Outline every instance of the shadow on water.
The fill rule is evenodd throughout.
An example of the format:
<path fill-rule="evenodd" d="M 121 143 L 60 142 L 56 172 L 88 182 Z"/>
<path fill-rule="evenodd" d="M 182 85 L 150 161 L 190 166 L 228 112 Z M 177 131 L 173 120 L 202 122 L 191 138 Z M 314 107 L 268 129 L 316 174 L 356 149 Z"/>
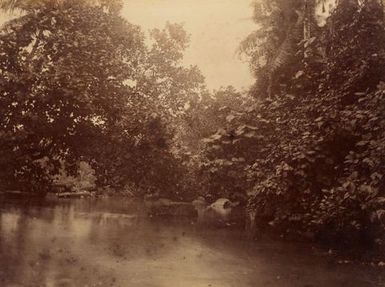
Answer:
<path fill-rule="evenodd" d="M 103 199 L 63 200 L 59 202 L 30 202 L 22 201 L 12 202 L 0 201 L 0 286 L 108 286 L 151 287 L 241 287 L 245 286 L 260 287 L 271 286 L 300 287 L 323 286 L 334 287 L 345 286 L 349 287 L 384 286 L 384 277 L 380 270 L 352 264 L 340 265 L 320 251 L 306 244 L 292 244 L 265 241 L 259 242 L 251 242 L 245 239 L 241 230 L 236 230 L 200 227 L 187 220 L 151 220 L 142 215 L 142 205 L 130 199 Z"/>

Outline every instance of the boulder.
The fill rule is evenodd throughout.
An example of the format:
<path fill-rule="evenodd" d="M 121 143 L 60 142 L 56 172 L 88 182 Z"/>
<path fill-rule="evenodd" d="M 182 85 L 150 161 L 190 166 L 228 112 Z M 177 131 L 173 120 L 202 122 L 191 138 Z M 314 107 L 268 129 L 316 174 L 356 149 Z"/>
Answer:
<path fill-rule="evenodd" d="M 244 216 L 242 211 L 243 209 L 239 206 L 239 202 L 233 202 L 226 198 L 220 198 L 210 204 L 207 204 L 204 198 L 200 197 L 192 202 L 192 204 L 196 210 L 198 215 L 197 219 L 198 223 L 212 224 L 227 225 L 231 225 L 239 221 L 242 221 Z"/>

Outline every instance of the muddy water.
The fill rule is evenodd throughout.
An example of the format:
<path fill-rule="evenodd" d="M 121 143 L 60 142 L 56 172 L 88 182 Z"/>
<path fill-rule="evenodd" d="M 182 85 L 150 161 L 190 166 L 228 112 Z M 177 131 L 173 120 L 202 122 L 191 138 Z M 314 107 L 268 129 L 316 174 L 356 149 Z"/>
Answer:
<path fill-rule="evenodd" d="M 211 229 L 200 227 L 186 220 L 152 220 L 141 216 L 141 206 L 128 200 L 114 199 L 96 199 L 92 200 L 76 200 L 41 204 L 0 201 L 0 286 L 75 286 L 180 287 L 266 287 L 270 286 L 285 287 L 313 287 L 320 286 L 335 287 L 344 286 L 348 287 L 385 286 L 384 271 L 354 264 L 340 264 L 322 251 L 305 244 L 292 244 L 266 241 L 260 242 L 252 242 L 245 240 L 240 231 L 225 229 Z"/>

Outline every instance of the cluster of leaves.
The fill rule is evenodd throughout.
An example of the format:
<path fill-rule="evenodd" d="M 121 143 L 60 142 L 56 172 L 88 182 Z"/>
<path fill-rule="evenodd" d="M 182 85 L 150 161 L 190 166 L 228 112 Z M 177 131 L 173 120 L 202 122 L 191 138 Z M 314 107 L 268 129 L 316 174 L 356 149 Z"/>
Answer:
<path fill-rule="evenodd" d="M 82 0 L 64 1 L 49 0 L 45 1 L 1 1 L 2 8 L 24 9 L 22 15 L 5 24 L 0 30 L 0 131 L 1 183 L 18 188 L 46 192 L 51 186 L 53 175 L 58 173 L 62 162 L 66 162 L 66 168 L 70 173 L 77 173 L 78 162 L 82 160 L 90 163 L 97 172 L 99 184 L 121 186 L 128 182 L 141 186 L 172 192 L 177 184 L 179 174 L 175 172 L 180 164 L 171 151 L 174 118 L 182 116 L 187 99 L 195 98 L 204 87 L 203 78 L 196 67 L 183 67 L 181 63 L 183 52 L 188 43 L 188 36 L 180 25 L 167 24 L 164 30 L 154 30 L 151 34 L 150 45 L 146 44 L 145 37 L 138 26 L 132 25 L 118 15 L 116 8 L 121 1 L 90 1 Z"/>
<path fill-rule="evenodd" d="M 125 100 L 125 88 L 121 79 L 134 73 L 133 68 L 123 60 L 137 55 L 143 39 L 138 28 L 104 12 L 102 8 L 79 4 L 60 7 L 42 6 L 8 23 L 2 28 L 1 39 L 1 127 L 4 134 L 2 138 L 2 152 L 11 158 L 3 164 L 11 171 L 6 177 L 24 185 L 28 183 L 29 170 L 37 171 L 38 159 L 48 157 L 56 167 L 52 171 L 57 170 L 59 158 L 72 162 L 84 146 L 78 143 L 99 132 L 103 123 L 113 124 L 122 112 Z M 122 36 L 117 28 L 125 29 L 129 32 Z"/>
<path fill-rule="evenodd" d="M 256 105 L 246 108 L 221 130 L 206 140 L 207 146 L 206 151 L 212 173 L 222 177 L 228 166 L 238 165 L 232 169 L 234 181 L 240 181 L 239 185 L 248 191 L 248 205 L 265 224 L 280 232 L 314 233 L 322 239 L 339 239 L 343 242 L 366 241 L 371 242 L 383 240 L 385 215 L 385 167 L 384 155 L 385 125 L 384 108 L 385 102 L 384 85 L 381 81 L 385 80 L 384 61 L 385 28 L 382 6 L 376 1 L 341 1 L 328 20 L 328 24 L 309 39 L 299 42 L 294 60 L 299 70 L 287 81 L 277 76 L 275 85 L 281 85 L 282 89 L 268 96 L 254 93 L 258 100 Z"/>
<path fill-rule="evenodd" d="M 245 110 L 250 110 L 254 107 L 256 107 L 257 101 L 248 95 L 243 95 L 230 87 L 226 89 L 218 91 L 215 96 L 215 101 L 207 110 L 211 124 L 216 120 L 216 125 L 212 127 L 211 134 L 208 134 L 202 141 L 203 154 L 200 158 L 199 169 L 201 175 L 200 180 L 204 182 L 204 186 L 203 191 L 206 196 L 215 199 L 219 197 L 226 197 L 232 199 L 241 200 L 246 198 L 245 188 L 248 181 L 246 175 L 242 172 L 247 165 L 254 156 L 255 149 L 249 148 L 250 141 L 249 140 L 256 136 L 255 132 L 256 128 L 250 125 L 242 124 L 238 119 L 245 114 Z"/>
<path fill-rule="evenodd" d="M 289 0 L 274 0 L 272 1 L 264 0 L 262 1 L 254 1 L 253 6 L 254 10 L 253 19 L 258 25 L 258 29 L 241 42 L 240 48 L 240 52 L 246 55 L 249 59 L 250 66 L 257 79 L 254 88 L 255 92 L 260 94 L 265 92 L 269 97 L 273 93 L 281 91 L 281 85 L 286 84 L 297 71 L 300 57 L 298 54 L 298 44 L 303 38 L 304 30 L 303 28 L 305 19 L 314 21 L 313 13 L 307 16 L 308 9 L 313 10 L 304 6 L 316 6 L 309 3 L 315 1 Z"/>

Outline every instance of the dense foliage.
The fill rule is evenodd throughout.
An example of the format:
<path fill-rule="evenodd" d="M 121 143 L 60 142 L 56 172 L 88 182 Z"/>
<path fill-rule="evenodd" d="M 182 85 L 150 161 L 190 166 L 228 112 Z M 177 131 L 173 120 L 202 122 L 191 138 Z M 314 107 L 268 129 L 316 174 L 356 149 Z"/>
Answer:
<path fill-rule="evenodd" d="M 5 24 L 0 33 L 0 183 L 8 187 L 43 193 L 49 190 L 55 178 L 64 173 L 74 182 L 82 175 L 90 185 L 119 190 L 128 189 L 140 197 L 144 193 L 181 200 L 191 200 L 200 194 L 210 203 L 221 197 L 226 197 L 246 205 L 249 215 L 256 214 L 259 227 L 266 227 L 280 234 L 314 235 L 319 239 L 343 243 L 366 243 L 384 245 L 385 199 L 385 76 L 385 32 L 384 11 L 380 0 L 356 0 L 325 1 L 307 0 L 254 0 L 254 20 L 259 28 L 241 43 L 240 51 L 249 58 L 257 82 L 248 93 L 240 93 L 230 86 L 211 93 L 206 90 L 204 80 L 197 67 L 182 66 L 183 53 L 188 45 L 188 35 L 179 24 L 167 24 L 165 28 L 152 30 L 148 39 L 138 26 L 130 24 L 119 15 L 120 1 L 73 0 L 69 1 L 44 0 L 38 1 L 0 1 L 1 9 L 22 9 L 22 15 Z M 324 16 L 325 5 L 331 5 L 331 14 Z"/>
<path fill-rule="evenodd" d="M 113 11 L 107 10 L 96 1 L 43 1 L 19 6 L 17 1 L 10 4 L 26 10 L 23 15 L 3 25 L 0 36 L 0 68 L 2 76 L 0 84 L 1 166 L 2 183 L 11 188 L 16 188 L 44 193 L 50 188 L 54 174 L 58 173 L 63 161 L 68 172 L 77 173 L 79 160 L 88 161 L 97 172 L 99 184 L 106 185 L 123 186 L 128 183 L 139 186 L 144 185 L 163 190 L 174 190 L 178 181 L 177 162 L 170 150 L 173 130 L 172 119 L 183 112 L 186 99 L 192 99 L 203 87 L 203 79 L 196 67 L 184 68 L 180 63 L 188 41 L 188 36 L 181 26 L 168 24 L 164 30 L 153 30 L 150 45 L 145 44 L 145 37 L 140 28 L 127 22 Z"/>
<path fill-rule="evenodd" d="M 383 81 L 385 77 L 383 66 L 385 58 L 384 42 L 385 36 L 382 5 L 376 1 L 340 1 L 324 27 L 313 28 L 311 37 L 295 38 L 284 23 L 274 22 L 274 27 L 268 28 L 266 23 L 261 23 L 262 30 L 257 30 L 266 38 L 280 39 L 267 31 L 279 31 L 296 44 L 295 53 L 291 52 L 293 45 L 271 50 L 271 40 L 256 41 L 253 47 L 251 41 L 255 35 L 251 35 L 242 45 L 248 45 L 252 66 L 261 53 L 265 55 L 265 66 L 257 66 L 255 70 L 260 82 L 267 72 L 274 81 L 274 88 L 259 85 L 251 92 L 257 99 L 258 105 L 247 108 L 222 129 L 208 139 L 207 154 L 213 175 L 223 177 L 231 165 L 232 176 L 243 183 L 243 188 L 249 192 L 248 209 L 256 213 L 261 225 L 267 226 L 282 234 L 290 233 L 313 234 L 320 239 L 343 243 L 382 243 L 385 217 L 384 143 L 385 127 L 384 107 L 385 101 Z M 269 63 L 282 56 L 281 48 L 285 50 L 285 61 L 281 60 L 278 66 L 284 77 L 269 70 Z M 306 31 L 306 23 L 299 14 L 295 24 L 300 20 L 302 29 Z M 299 9 L 294 5 L 284 8 L 278 5 L 270 9 Z M 275 17 L 275 13 L 270 11 L 266 17 Z M 271 51 L 270 55 L 264 51 Z"/>

